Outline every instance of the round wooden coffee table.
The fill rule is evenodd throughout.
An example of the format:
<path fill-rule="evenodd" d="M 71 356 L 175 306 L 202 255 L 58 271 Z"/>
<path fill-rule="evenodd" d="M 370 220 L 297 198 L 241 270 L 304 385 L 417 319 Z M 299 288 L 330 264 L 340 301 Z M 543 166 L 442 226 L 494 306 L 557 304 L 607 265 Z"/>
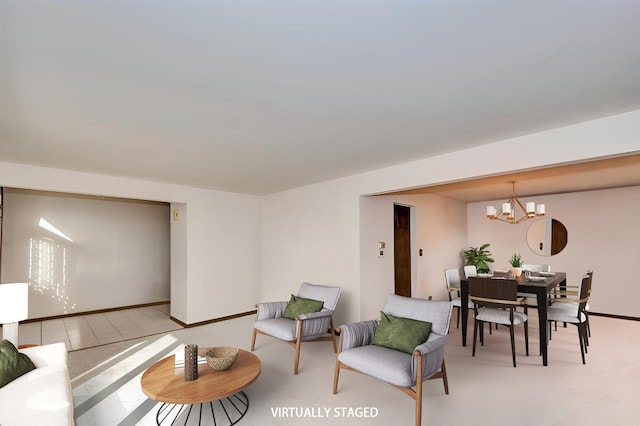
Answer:
<path fill-rule="evenodd" d="M 261 371 L 261 363 L 257 356 L 247 351 L 240 349 L 235 363 L 227 370 L 221 371 L 215 370 L 205 363 L 198 366 L 198 379 L 191 381 L 184 381 L 184 367 L 175 368 L 175 355 L 163 359 L 155 363 L 144 372 L 141 379 L 141 386 L 143 391 L 149 398 L 163 403 L 159 409 L 155 420 L 159 426 L 165 421 L 171 424 L 176 424 L 184 419 L 184 425 L 188 424 L 190 417 L 197 420 L 199 425 L 204 417 L 212 416 L 214 425 L 222 424 L 215 418 L 227 419 L 229 425 L 235 424 L 244 417 L 248 409 L 249 400 L 243 390 L 254 382 L 258 377 Z M 208 348 L 200 348 L 199 353 L 203 353 Z"/>

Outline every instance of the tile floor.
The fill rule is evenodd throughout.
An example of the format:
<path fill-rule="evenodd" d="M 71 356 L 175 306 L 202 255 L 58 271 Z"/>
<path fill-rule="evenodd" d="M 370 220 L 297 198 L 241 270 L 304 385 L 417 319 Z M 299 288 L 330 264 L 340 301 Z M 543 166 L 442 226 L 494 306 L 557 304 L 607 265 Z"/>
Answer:
<path fill-rule="evenodd" d="M 19 328 L 19 344 L 44 344 L 56 342 L 65 342 L 69 351 L 84 349 L 101 345 L 114 343 L 140 337 L 153 335 L 181 329 L 181 326 L 169 318 L 169 304 L 121 310 L 27 323 L 20 323 Z"/>

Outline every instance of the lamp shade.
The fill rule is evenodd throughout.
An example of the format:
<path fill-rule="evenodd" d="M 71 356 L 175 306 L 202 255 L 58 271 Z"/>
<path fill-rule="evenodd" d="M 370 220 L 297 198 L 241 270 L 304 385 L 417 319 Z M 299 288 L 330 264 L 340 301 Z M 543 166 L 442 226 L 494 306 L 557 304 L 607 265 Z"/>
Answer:
<path fill-rule="evenodd" d="M 0 284 L 0 324 L 7 324 L 21 321 L 28 318 L 28 283 L 8 283 L 6 284 Z"/>

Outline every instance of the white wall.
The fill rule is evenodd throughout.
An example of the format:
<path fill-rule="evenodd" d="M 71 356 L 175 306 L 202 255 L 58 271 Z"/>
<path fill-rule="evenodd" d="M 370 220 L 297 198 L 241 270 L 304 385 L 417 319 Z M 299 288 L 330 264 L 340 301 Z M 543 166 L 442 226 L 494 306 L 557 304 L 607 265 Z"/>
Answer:
<path fill-rule="evenodd" d="M 172 226 L 172 239 L 177 232 L 186 232 L 185 249 L 180 260 L 186 265 L 179 282 L 172 282 L 172 288 L 184 293 L 184 299 L 172 304 L 172 315 L 189 324 L 251 309 L 254 303 L 261 300 L 286 300 L 302 281 L 341 285 L 343 292 L 337 315 L 339 322 L 360 318 L 360 196 L 521 170 L 640 151 L 640 110 L 491 144 L 266 196 L 256 197 L 138 180 L 4 163 L 0 163 L 0 186 L 144 199 L 187 204 L 188 223 L 178 228 Z M 628 298 L 635 299 L 640 292 L 634 288 Z M 172 249 L 172 264 L 176 258 Z"/>
<path fill-rule="evenodd" d="M 180 222 L 171 221 L 171 243 L 180 245 L 171 249 L 172 276 L 171 291 L 172 296 L 171 315 L 186 323 L 194 323 L 235 314 L 252 310 L 259 292 L 260 266 L 260 197 L 228 193 L 154 182 L 7 163 L 0 163 L 0 186 L 62 192 L 99 195 L 167 202 L 185 207 Z"/>
<path fill-rule="evenodd" d="M 253 310 L 259 292 L 260 244 L 260 198 L 230 193 L 216 193 L 214 194 L 202 194 L 188 201 L 187 243 L 186 312 L 187 323 L 194 323 Z"/>
<path fill-rule="evenodd" d="M 170 210 L 170 219 L 171 223 L 170 232 L 171 244 L 170 242 L 171 262 L 170 278 L 171 282 L 170 290 L 171 310 L 172 316 L 186 322 L 188 316 L 187 271 L 188 248 L 187 239 L 188 207 L 186 203 L 172 203 Z"/>
<path fill-rule="evenodd" d="M 640 295 L 640 278 L 625 265 L 636 265 L 640 256 L 640 227 L 637 222 L 640 215 L 640 187 L 623 188 L 526 198 L 521 200 L 545 203 L 547 216 L 555 218 L 564 224 L 568 232 L 568 243 L 564 250 L 556 255 L 548 257 L 541 256 L 530 249 L 526 242 L 527 231 L 534 219 L 514 225 L 488 220 L 484 215 L 486 206 L 499 200 L 468 204 L 468 215 L 469 245 L 474 247 L 488 242 L 495 261 L 492 269 L 505 269 L 508 265 L 507 261 L 513 252 L 521 252 L 524 263 L 551 264 L 552 270 L 567 272 L 568 284 L 578 285 L 582 274 L 588 269 L 594 270 L 593 286 L 590 307 L 593 312 L 636 317 L 640 317 L 640 308 L 636 300 Z"/>
<path fill-rule="evenodd" d="M 304 280 L 341 285 L 343 290 L 337 314 L 339 321 L 352 321 L 362 316 L 359 300 L 363 297 L 363 288 L 367 285 L 361 277 L 360 218 L 360 196 L 382 193 L 539 167 L 551 164 L 562 164 L 640 151 L 640 110 L 628 113 L 512 139 L 383 169 L 270 195 L 263 197 L 262 227 L 263 231 L 261 298 L 267 300 L 282 300 Z M 450 265 L 444 263 L 433 268 L 441 271 Z M 640 286 L 632 295 L 640 296 Z M 371 309 L 380 309 L 377 301 Z"/>
<path fill-rule="evenodd" d="M 338 182 L 334 181 L 276 194 L 266 197 L 267 202 L 263 204 L 262 225 L 262 272 L 260 301 L 288 300 L 290 294 L 295 293 L 301 282 L 339 286 L 343 289 L 337 310 L 335 322 L 339 324 L 346 319 L 359 314 L 359 262 L 353 255 L 359 253 L 359 216 L 359 196 L 349 187 L 344 187 Z"/>
<path fill-rule="evenodd" d="M 394 227 L 393 220 L 395 203 L 410 206 L 415 210 L 415 222 L 411 224 L 416 233 L 416 243 L 411 255 L 417 269 L 412 296 L 423 298 L 433 297 L 434 300 L 447 300 L 443 268 L 448 267 L 462 267 L 460 251 L 465 248 L 467 239 L 466 224 L 466 204 L 435 195 L 388 195 L 362 197 L 360 205 L 360 239 L 361 291 L 360 310 L 362 319 L 370 319 L 379 317 L 379 311 L 383 305 L 387 294 L 394 292 Z M 386 245 L 383 258 L 378 257 L 377 241 L 384 241 Z M 423 249 L 423 256 L 419 255 L 419 249 Z"/>
<path fill-rule="evenodd" d="M 36 318 L 169 300 L 169 237 L 168 208 L 167 204 L 117 199 L 107 199 L 46 192 L 17 190 L 5 187 L 3 205 L 3 244 L 1 277 L 4 282 L 30 282 L 29 317 Z M 40 225 L 52 226 L 64 236 Z"/>

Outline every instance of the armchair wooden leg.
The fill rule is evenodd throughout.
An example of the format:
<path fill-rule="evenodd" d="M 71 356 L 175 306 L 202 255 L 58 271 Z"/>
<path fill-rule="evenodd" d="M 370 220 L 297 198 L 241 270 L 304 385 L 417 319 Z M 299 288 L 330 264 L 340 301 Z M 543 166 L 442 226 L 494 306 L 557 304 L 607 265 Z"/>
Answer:
<path fill-rule="evenodd" d="M 333 346 L 334 353 L 337 353 L 337 347 L 335 335 L 335 332 L 333 324 L 333 320 L 331 317 L 330 324 L 330 328 L 331 338 Z"/>
<path fill-rule="evenodd" d="M 443 358 L 441 369 L 443 382 L 444 384 L 445 394 L 449 395 L 448 381 L 446 371 L 445 362 Z"/>
<path fill-rule="evenodd" d="M 415 404 L 416 402 L 416 426 L 421 426 L 422 402 L 422 383 L 423 385 L 422 376 L 422 355 L 418 354 L 417 358 L 416 381 Z"/>
<path fill-rule="evenodd" d="M 339 378 L 340 366 L 340 361 L 339 361 L 336 356 L 336 362 L 334 374 L 333 389 L 333 394 L 337 394 L 337 390 Z"/>
<path fill-rule="evenodd" d="M 334 375 L 333 390 L 333 394 L 336 394 L 337 392 L 338 383 L 341 364 L 338 358 L 338 356 L 336 356 L 336 361 Z M 338 329 L 339 330 L 335 330 L 340 332 L 340 336 L 338 340 L 338 344 L 341 352 L 342 348 L 342 339 L 343 337 L 342 330 Z M 331 323 L 332 331 L 332 333 L 335 337 L 335 332 L 333 329 L 333 323 Z"/>
<path fill-rule="evenodd" d="M 256 338 L 257 332 L 255 328 L 254 327 L 253 332 L 251 344 L 251 351 L 254 351 Z"/>
<path fill-rule="evenodd" d="M 300 349 L 301 345 L 302 325 L 302 321 L 298 320 L 297 323 L 297 333 L 295 349 L 294 375 L 298 374 L 299 363 Z"/>

